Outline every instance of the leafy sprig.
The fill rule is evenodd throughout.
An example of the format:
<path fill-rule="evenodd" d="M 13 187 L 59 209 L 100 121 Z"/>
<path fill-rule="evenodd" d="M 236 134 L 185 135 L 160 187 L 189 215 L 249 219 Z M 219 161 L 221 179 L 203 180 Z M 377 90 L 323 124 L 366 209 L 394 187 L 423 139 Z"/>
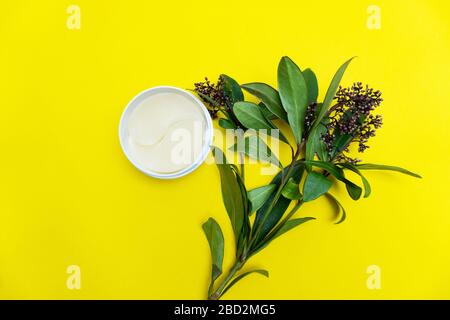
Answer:
<path fill-rule="evenodd" d="M 278 90 L 264 83 L 257 82 L 240 85 L 229 76 L 221 75 L 216 85 L 207 81 L 195 84 L 195 90 L 207 105 L 213 118 L 220 115 L 219 125 L 225 129 L 262 130 L 270 131 L 279 129 L 275 123 L 286 122 L 296 142 L 292 143 L 280 132 L 279 139 L 290 146 L 292 153 L 291 162 L 286 166 L 282 165 L 267 145 L 262 144 L 258 135 L 246 136 L 244 146 L 236 145 L 232 148 L 240 154 L 277 164 L 280 169 L 269 184 L 247 191 L 244 180 L 244 165 L 239 168 L 227 161 L 222 151 L 214 146 L 213 151 L 220 174 L 223 201 L 233 229 L 235 241 L 235 262 L 229 272 L 221 280 L 224 251 L 224 238 L 220 227 L 214 219 L 210 218 L 203 227 L 211 249 L 212 261 L 212 274 L 208 294 L 208 299 L 218 299 L 241 279 L 252 273 L 268 276 L 268 272 L 260 269 L 238 273 L 250 258 L 265 248 L 275 239 L 298 226 L 315 219 L 314 217 L 292 218 L 305 202 L 313 201 L 323 196 L 327 197 L 335 204 L 340 216 L 336 224 L 342 223 L 348 214 L 337 198 L 328 192 L 334 184 L 343 182 L 351 199 L 355 200 L 371 195 L 371 186 L 362 173 L 366 170 L 390 170 L 420 178 L 420 176 L 400 167 L 374 164 L 363 164 L 348 155 L 350 143 L 357 143 L 360 153 L 368 148 L 367 142 L 381 125 L 381 116 L 372 114 L 382 101 L 380 92 L 358 82 L 349 88 L 340 87 L 341 80 L 352 59 L 344 63 L 335 74 L 322 102 L 318 102 L 318 81 L 312 69 L 301 70 L 289 57 L 283 57 L 278 66 Z M 351 171 L 360 176 L 362 187 L 344 176 L 346 171 Z M 243 89 L 260 100 L 259 104 L 244 101 Z M 255 213 L 253 223 L 249 217 Z M 261 144 L 266 152 L 260 152 Z"/>

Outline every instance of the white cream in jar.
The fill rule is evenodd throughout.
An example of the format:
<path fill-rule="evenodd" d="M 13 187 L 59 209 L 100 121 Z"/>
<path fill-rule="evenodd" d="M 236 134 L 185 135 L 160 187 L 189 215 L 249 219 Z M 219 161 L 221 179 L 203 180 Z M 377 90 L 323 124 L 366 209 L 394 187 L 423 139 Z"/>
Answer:
<path fill-rule="evenodd" d="M 204 105 L 193 95 L 181 89 L 170 87 L 156 87 L 143 92 L 133 99 L 127 107 L 122 116 L 119 131 L 122 148 L 130 161 L 139 169 L 149 175 L 159 178 L 175 178 L 188 174 L 200 165 L 206 157 L 212 138 L 212 126 L 211 119 Z"/>

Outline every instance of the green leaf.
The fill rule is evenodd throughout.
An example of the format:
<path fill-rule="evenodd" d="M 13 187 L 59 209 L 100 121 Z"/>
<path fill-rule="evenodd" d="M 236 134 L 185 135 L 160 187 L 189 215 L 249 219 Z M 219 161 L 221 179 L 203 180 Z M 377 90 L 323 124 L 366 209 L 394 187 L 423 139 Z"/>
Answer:
<path fill-rule="evenodd" d="M 266 119 L 263 114 L 261 110 L 256 104 L 249 102 L 236 102 L 233 107 L 233 111 L 237 118 L 245 127 L 257 130 L 262 129 L 271 130 L 272 128 L 270 124 Z"/>
<path fill-rule="evenodd" d="M 288 116 L 288 121 L 297 143 L 301 143 L 304 129 L 304 120 L 308 103 L 307 86 L 303 74 L 297 65 L 288 57 L 283 57 L 280 62 L 278 68 L 278 84 L 279 92 L 283 107 L 286 111 Z"/>
<path fill-rule="evenodd" d="M 386 170 L 399 172 L 408 175 L 418 178 L 422 178 L 421 176 L 417 174 L 400 167 L 396 166 L 385 165 L 371 164 L 359 164 L 355 166 L 360 170 Z"/>
<path fill-rule="evenodd" d="M 332 186 L 332 182 L 323 175 L 316 172 L 309 172 L 306 178 L 303 189 L 304 196 L 303 200 L 306 202 L 311 201 L 316 199 L 327 192 Z"/>
<path fill-rule="evenodd" d="M 273 208 L 268 216 L 264 219 L 263 218 L 266 214 L 266 212 L 271 204 L 275 197 L 275 192 L 273 192 L 268 199 L 261 208 L 257 211 L 255 220 L 253 228 L 253 231 L 260 229 L 257 239 L 255 239 L 255 243 L 259 244 L 262 239 L 273 229 L 280 220 L 288 208 L 291 202 L 291 200 L 284 197 L 279 197 Z M 263 221 L 264 220 L 264 224 L 262 226 Z"/>
<path fill-rule="evenodd" d="M 346 184 L 346 189 L 348 193 L 353 200 L 359 200 L 362 194 L 363 189 L 351 181 L 345 178 L 344 171 L 340 168 L 336 166 L 336 167 L 339 171 L 341 176 L 342 177 L 344 178 L 340 180 Z"/>
<path fill-rule="evenodd" d="M 317 101 L 318 93 L 318 82 L 315 74 L 312 70 L 308 68 L 303 71 L 303 75 L 308 89 L 308 105 L 310 105 L 316 102 Z"/>
<path fill-rule="evenodd" d="M 259 245 L 260 240 L 264 238 L 280 220 L 288 208 L 291 202 L 291 200 L 281 196 L 276 203 L 269 216 L 265 219 L 264 226 L 261 227 L 261 233 L 258 237 L 257 246 Z M 261 208 L 257 211 L 255 220 L 253 230 L 257 230 L 264 219 L 265 214 L 273 200 L 275 196 L 277 190 L 274 190 L 268 199 Z M 304 170 L 304 164 L 300 162 L 296 162 L 293 169 L 292 173 L 292 177 L 295 182 L 299 183 L 302 177 Z M 287 167 L 282 170 L 272 179 L 271 184 L 275 184 L 278 188 L 282 181 L 283 176 L 287 173 L 288 169 Z"/>
<path fill-rule="evenodd" d="M 257 105 L 261 108 L 261 110 L 264 116 L 267 120 L 272 120 L 277 119 L 277 116 L 272 113 L 266 106 L 263 102 L 261 102 Z"/>
<path fill-rule="evenodd" d="M 342 78 L 347 68 L 350 63 L 354 58 L 351 58 L 342 65 L 338 70 L 334 76 L 328 89 L 324 100 L 323 102 L 323 106 L 320 111 L 316 119 L 318 125 L 323 118 L 330 107 L 339 86 Z"/>
<path fill-rule="evenodd" d="M 333 148 L 331 154 L 331 158 L 333 159 L 340 153 L 344 150 L 346 149 L 353 139 L 353 136 L 349 134 L 344 134 L 340 135 L 337 135 L 337 137 L 335 139 Z"/>
<path fill-rule="evenodd" d="M 242 127 L 232 110 L 234 103 L 244 100 L 244 95 L 238 83 L 232 78 L 224 74 L 223 74 L 220 76 L 224 83 L 223 88 L 223 94 L 227 97 L 226 102 L 226 108 L 222 108 L 221 110 L 227 117 L 230 121 L 234 122 L 237 127 Z"/>
<path fill-rule="evenodd" d="M 241 181 L 232 166 L 227 163 L 225 156 L 219 148 L 213 147 L 213 154 L 215 157 L 217 166 L 219 170 L 221 179 L 221 185 L 223 202 L 231 222 L 235 237 L 236 244 L 238 245 L 242 228 L 246 222 L 248 213 L 247 209 L 248 205 L 247 194 L 244 186 L 244 191 Z"/>
<path fill-rule="evenodd" d="M 258 135 L 254 135 L 245 137 L 243 143 L 237 143 L 229 149 L 241 153 L 243 153 L 249 157 L 256 160 L 267 163 L 273 164 L 281 168 L 283 167 L 280 162 L 276 156 L 271 150 Z"/>
<path fill-rule="evenodd" d="M 218 123 L 220 127 L 224 128 L 225 129 L 235 129 L 237 128 L 235 124 L 231 121 L 227 119 L 221 118 Z"/>
<path fill-rule="evenodd" d="M 329 158 L 328 152 L 324 143 L 322 139 L 321 140 L 322 135 L 326 133 L 327 129 L 326 125 L 328 124 L 329 118 L 324 118 L 320 124 L 316 129 L 311 131 L 307 139 L 306 148 L 306 160 L 313 160 L 316 152 L 319 158 L 319 159 L 326 162 Z M 319 113 L 323 106 L 322 104 L 318 104 L 318 109 Z"/>
<path fill-rule="evenodd" d="M 307 143 L 305 160 L 313 160 L 315 152 L 317 152 L 317 146 L 314 146 L 319 138 L 320 137 L 319 128 L 325 115 L 330 107 L 339 86 L 341 80 L 348 66 L 353 59 L 352 57 L 351 59 L 345 62 L 338 70 L 334 76 L 328 89 L 324 100 L 321 108 L 320 108 L 313 126 L 309 136 L 313 138 L 308 139 Z"/>
<path fill-rule="evenodd" d="M 263 186 L 249 191 L 248 194 L 248 198 L 251 204 L 251 208 L 250 212 L 253 212 L 259 209 L 260 209 L 270 196 L 274 190 L 275 190 L 276 186 L 275 184 L 268 184 L 270 185 Z"/>
<path fill-rule="evenodd" d="M 202 226 L 210 247 L 212 262 L 212 275 L 211 284 L 222 274 L 222 268 L 224 252 L 224 239 L 222 231 L 218 224 L 213 218 L 209 218 Z"/>
<path fill-rule="evenodd" d="M 270 240 L 271 241 L 272 241 L 277 238 L 283 234 L 296 227 L 306 222 L 313 220 L 317 219 L 316 218 L 310 217 L 304 217 L 302 218 L 292 219 L 287 221 L 273 236 Z"/>
<path fill-rule="evenodd" d="M 224 83 L 224 92 L 227 97 L 231 100 L 231 104 L 230 108 L 235 103 L 244 100 L 244 96 L 241 88 L 237 82 L 232 78 L 224 74 L 223 73 L 220 77 L 223 79 Z"/>
<path fill-rule="evenodd" d="M 332 195 L 330 193 L 326 193 L 326 196 L 337 206 L 338 210 L 338 215 L 342 210 L 342 213 L 341 218 L 334 224 L 339 224 L 346 220 L 346 212 L 344 208 L 338 200 Z"/>
<path fill-rule="evenodd" d="M 257 273 L 262 275 L 268 278 L 269 276 L 269 272 L 265 270 L 261 269 L 256 269 L 258 270 L 252 270 L 244 273 L 234 278 L 230 283 L 222 292 L 220 295 L 221 296 L 222 296 L 232 287 L 239 281 L 246 277 L 247 276 L 253 273 Z"/>
<path fill-rule="evenodd" d="M 282 195 L 286 198 L 292 200 L 297 200 L 301 198 L 301 195 L 299 189 L 299 184 L 295 182 L 292 178 L 290 178 L 285 185 L 282 190 Z"/>
<path fill-rule="evenodd" d="M 272 114 L 262 102 L 257 105 L 261 108 L 262 113 L 266 120 L 268 122 L 272 129 L 268 130 L 267 134 L 271 136 L 271 137 L 275 137 L 274 133 L 273 135 L 273 130 L 277 130 L 278 132 L 278 139 L 283 142 L 290 146 L 290 144 L 288 140 L 284 135 L 280 129 L 272 122 L 271 115 L 273 115 L 273 117 L 278 118 Z"/>
<path fill-rule="evenodd" d="M 318 161 L 314 160 L 310 161 L 304 160 L 306 161 L 300 161 L 307 165 L 309 165 L 317 167 L 324 169 L 337 178 L 338 180 L 345 179 L 342 173 L 339 169 L 338 167 L 331 163 L 322 161 Z"/>
<path fill-rule="evenodd" d="M 369 196 L 371 192 L 371 187 L 369 182 L 368 181 L 362 174 L 355 165 L 354 165 L 350 163 L 341 163 L 337 165 L 339 165 L 345 168 L 354 172 L 360 176 L 364 187 L 365 192 L 364 193 L 364 198 L 370 197 Z"/>
<path fill-rule="evenodd" d="M 218 106 L 220 106 L 220 104 L 216 101 L 210 97 L 200 92 L 196 92 L 196 94 L 204 100 L 208 102 L 210 104 L 217 107 Z"/>
<path fill-rule="evenodd" d="M 293 180 L 297 183 L 300 183 L 302 176 L 304 172 L 305 165 L 304 165 L 303 161 L 297 161 L 294 165 L 294 170 L 293 168 L 292 176 Z M 276 175 L 273 179 L 271 183 L 274 184 L 279 185 L 281 182 L 284 175 L 287 174 L 288 168 L 289 167 L 286 167 Z"/>
<path fill-rule="evenodd" d="M 300 161 L 303 163 L 310 166 L 315 166 L 324 169 L 334 176 L 337 179 L 345 183 L 347 190 L 349 194 L 353 200 L 358 200 L 362 193 L 362 188 L 361 188 L 352 182 L 345 178 L 342 169 L 338 168 L 337 166 L 333 164 L 328 162 L 318 161 L 310 160 L 312 161 Z"/>
<path fill-rule="evenodd" d="M 322 139 L 322 135 L 325 135 L 328 129 L 327 128 L 328 123 L 329 125 L 330 118 L 326 117 L 322 121 L 319 126 L 315 131 L 317 134 L 317 140 L 315 143 L 315 151 L 321 161 L 325 161 L 325 162 L 329 161 L 329 154 L 326 146 L 323 140 Z M 319 107 L 319 111 L 322 107 L 320 103 Z"/>
<path fill-rule="evenodd" d="M 315 220 L 315 218 L 311 217 L 302 217 L 304 218 L 293 219 L 286 221 L 281 227 L 277 226 L 278 230 L 271 235 L 267 236 L 269 237 L 263 240 L 265 241 L 259 243 L 257 247 L 252 250 L 252 255 L 253 255 L 260 251 L 269 245 L 272 241 L 280 236 L 285 233 L 299 225 L 300 225 L 308 221 Z"/>
<path fill-rule="evenodd" d="M 235 173 L 242 197 L 243 198 L 244 210 L 243 225 L 237 242 L 236 257 L 239 259 L 247 247 L 249 239 L 251 232 L 251 228 L 249 219 L 250 207 L 250 203 L 248 199 L 248 193 L 245 186 L 243 179 L 240 174 L 239 170 L 236 165 L 232 165 L 232 168 Z"/>
<path fill-rule="evenodd" d="M 346 184 L 346 188 L 348 193 L 353 200 L 359 200 L 362 194 L 362 188 L 353 183 L 349 181 Z"/>
<path fill-rule="evenodd" d="M 264 83 L 249 83 L 241 86 L 246 91 L 260 99 L 269 110 L 280 119 L 281 119 L 287 122 L 287 114 L 283 107 L 278 93 L 275 89 L 268 85 Z"/>

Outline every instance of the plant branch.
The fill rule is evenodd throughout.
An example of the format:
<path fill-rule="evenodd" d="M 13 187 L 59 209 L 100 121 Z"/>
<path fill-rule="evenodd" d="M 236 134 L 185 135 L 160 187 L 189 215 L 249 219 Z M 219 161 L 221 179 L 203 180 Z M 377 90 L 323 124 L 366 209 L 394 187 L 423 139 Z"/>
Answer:
<path fill-rule="evenodd" d="M 245 182 L 245 162 L 244 164 L 245 159 L 245 155 L 243 153 L 239 153 L 240 170 L 241 177 L 243 182 Z"/>
<path fill-rule="evenodd" d="M 343 104 L 338 103 L 334 105 L 327 111 L 327 116 L 330 116 L 333 111 L 342 105 Z"/>
<path fill-rule="evenodd" d="M 275 235 L 286 223 L 300 208 L 304 202 L 300 199 L 284 219 L 266 236 L 259 246 L 250 251 L 248 255 L 248 259 L 257 253 L 265 247 L 271 240 Z"/>
<path fill-rule="evenodd" d="M 279 198 L 285 185 L 286 181 L 288 181 L 290 177 L 295 166 L 295 163 L 297 159 L 300 155 L 303 144 L 303 143 L 298 145 L 297 150 L 288 168 L 286 175 L 283 175 L 282 180 L 278 189 L 270 205 L 266 211 L 262 219 L 261 223 L 260 223 L 252 236 L 252 237 L 249 244 L 249 248 L 250 248 L 254 245 L 256 240 L 258 236 L 261 231 L 262 227 L 273 209 Z"/>
<path fill-rule="evenodd" d="M 302 199 L 296 203 L 296 204 L 284 219 L 279 223 L 277 227 L 272 230 L 267 237 L 268 239 L 277 233 L 294 214 L 299 210 L 303 203 L 304 203 Z"/>
<path fill-rule="evenodd" d="M 216 300 L 220 298 L 224 289 L 225 289 L 227 285 L 233 278 L 236 274 L 243 266 L 246 262 L 247 260 L 240 261 L 242 260 L 238 259 L 237 259 L 235 263 L 228 273 L 226 277 L 221 283 L 218 288 L 213 292 L 215 293 L 209 294 L 208 300 Z"/>

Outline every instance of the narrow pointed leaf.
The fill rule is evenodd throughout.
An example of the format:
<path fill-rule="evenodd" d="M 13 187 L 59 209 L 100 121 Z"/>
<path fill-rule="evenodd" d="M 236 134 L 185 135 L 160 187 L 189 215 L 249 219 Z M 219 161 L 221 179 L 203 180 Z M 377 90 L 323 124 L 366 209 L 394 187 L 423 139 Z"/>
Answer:
<path fill-rule="evenodd" d="M 295 182 L 291 177 L 287 182 L 285 186 L 283 187 L 282 194 L 285 198 L 292 200 L 297 200 L 301 198 L 301 195 L 299 189 L 299 184 Z"/>
<path fill-rule="evenodd" d="M 304 218 L 293 219 L 289 220 L 274 233 L 267 238 L 262 242 L 254 249 L 252 251 L 252 256 L 266 247 L 275 239 L 292 229 L 306 222 L 313 220 L 317 219 L 316 218 L 310 217 L 302 217 Z"/>
<path fill-rule="evenodd" d="M 273 192 L 269 198 L 263 206 L 257 211 L 254 225 L 253 230 L 260 228 L 260 230 L 257 238 L 254 243 L 259 243 L 277 224 L 280 220 L 288 208 L 291 202 L 291 200 L 284 197 L 280 197 L 276 203 L 268 216 L 264 220 L 264 217 L 269 207 L 275 196 L 275 192 Z"/>
<path fill-rule="evenodd" d="M 371 187 L 369 182 L 358 169 L 356 166 L 350 163 L 341 163 L 339 165 L 345 168 L 354 172 L 360 176 L 364 187 L 364 198 L 368 198 L 371 193 Z"/>
<path fill-rule="evenodd" d="M 314 160 L 314 157 L 318 149 L 319 142 L 320 138 L 320 133 L 318 129 L 319 128 L 313 127 L 310 132 L 307 140 L 306 147 L 305 155 L 305 159 L 309 161 Z M 308 170 L 310 170 L 310 166 L 308 164 Z M 325 159 L 320 159 L 323 160 Z"/>
<path fill-rule="evenodd" d="M 257 240 L 258 246 L 260 245 L 260 241 L 275 227 L 282 217 L 288 208 L 292 200 L 286 198 L 282 196 L 279 198 L 270 214 L 267 218 L 264 218 L 270 204 L 273 200 L 276 192 L 276 190 L 274 190 L 269 198 L 261 208 L 257 211 L 253 229 L 254 230 L 258 229 L 263 220 L 265 221 Z M 305 165 L 301 162 L 296 162 L 293 169 L 292 178 L 296 183 L 299 183 L 305 170 L 304 171 Z M 272 179 L 271 184 L 275 184 L 278 188 L 281 183 L 283 178 L 283 177 L 287 172 L 288 168 L 284 168 Z"/>
<path fill-rule="evenodd" d="M 312 139 L 308 139 L 307 143 L 305 160 L 313 160 L 315 152 L 317 152 L 317 146 L 314 146 L 319 138 L 320 137 L 319 128 L 324 117 L 330 107 L 339 86 L 341 80 L 348 66 L 353 59 L 352 57 L 351 59 L 345 62 L 338 70 L 334 76 L 328 89 L 324 100 L 319 112 L 316 117 L 316 119 L 310 133 L 310 137 L 314 137 Z"/>
<path fill-rule="evenodd" d="M 297 183 L 300 183 L 300 181 L 303 175 L 305 167 L 305 164 L 301 161 L 297 161 L 294 165 L 294 167 L 292 175 L 293 180 Z M 288 167 L 286 167 L 275 176 L 272 180 L 271 184 L 275 184 L 278 185 L 281 183 L 283 176 L 287 173 L 288 169 Z"/>
<path fill-rule="evenodd" d="M 287 113 L 283 108 L 279 94 L 277 90 L 268 85 L 264 83 L 250 83 L 240 86 L 246 91 L 260 99 L 271 112 L 279 118 L 287 122 Z"/>
<path fill-rule="evenodd" d="M 271 184 L 251 190 L 248 193 L 248 198 L 251 204 L 251 209 L 250 211 L 251 213 L 261 208 L 263 205 L 268 199 L 274 190 L 275 190 L 276 186 L 275 184 Z"/>
<path fill-rule="evenodd" d="M 337 206 L 338 210 L 338 214 L 342 212 L 340 219 L 334 224 L 339 224 L 346 220 L 346 213 L 345 209 L 342 205 L 334 196 L 329 193 L 326 193 L 326 196 Z"/>
<path fill-rule="evenodd" d="M 256 160 L 266 163 L 270 163 L 282 168 L 282 166 L 280 162 L 276 156 L 260 137 L 256 135 L 252 135 L 254 136 L 249 136 L 245 137 L 243 143 L 237 143 L 229 149 L 241 153 L 243 153 L 249 157 Z"/>
<path fill-rule="evenodd" d="M 396 166 L 385 165 L 373 164 L 360 164 L 355 166 L 360 170 L 382 170 L 395 171 L 418 178 L 422 178 L 421 176 L 417 174 L 403 168 Z"/>
<path fill-rule="evenodd" d="M 222 163 L 216 163 L 220 173 L 222 194 L 223 202 L 231 222 L 235 237 L 236 244 L 238 243 L 243 224 L 245 223 L 246 211 L 246 192 L 244 194 L 235 171 L 233 170 L 232 165 L 228 164 L 225 157 L 219 148 L 213 148 L 213 154 L 216 159 L 223 160 Z"/>
<path fill-rule="evenodd" d="M 316 131 L 317 132 L 317 136 L 315 144 L 315 151 L 317 154 L 319 159 L 326 162 L 329 161 L 329 154 L 325 144 L 323 140 L 322 139 L 322 135 L 326 133 L 327 129 L 326 125 L 325 124 L 321 124 Z"/>
<path fill-rule="evenodd" d="M 304 120 L 308 103 L 307 86 L 303 74 L 297 65 L 288 57 L 283 57 L 280 62 L 278 68 L 278 88 L 283 107 L 287 113 L 289 124 L 292 130 L 297 143 L 301 143 L 304 129 Z"/>
<path fill-rule="evenodd" d="M 279 128 L 273 123 L 270 115 L 273 115 L 262 102 L 257 105 L 261 108 L 262 113 L 266 120 L 268 122 L 272 129 L 267 131 L 267 135 L 269 135 L 274 138 L 276 138 L 274 130 L 278 130 L 278 134 L 277 138 L 281 141 L 285 143 L 290 146 L 290 144 L 288 140 Z"/>
<path fill-rule="evenodd" d="M 213 282 L 220 276 L 222 272 L 222 268 L 224 252 L 224 239 L 222 231 L 218 224 L 213 218 L 209 218 L 202 226 L 210 247 L 212 262 L 212 277 L 211 281 Z"/>
<path fill-rule="evenodd" d="M 332 102 L 339 87 L 342 78 L 347 68 L 350 63 L 354 58 L 351 58 L 342 65 L 338 70 L 334 76 L 328 89 L 324 100 L 323 103 L 323 107 L 320 111 L 317 117 L 317 123 L 321 123 L 320 122 L 323 118 L 330 107 Z"/>
<path fill-rule="evenodd" d="M 352 135 L 348 134 L 341 134 L 343 135 L 339 135 L 335 138 L 333 150 L 332 151 L 330 157 L 333 159 L 340 153 L 346 149 L 354 138 L 353 137 Z"/>
<path fill-rule="evenodd" d="M 308 68 L 303 71 L 303 75 L 307 86 L 308 92 L 308 105 L 312 105 L 311 104 L 316 102 L 317 101 L 318 93 L 318 82 L 315 74 L 312 70 Z"/>
<path fill-rule="evenodd" d="M 277 116 L 270 111 L 263 102 L 261 102 L 257 105 L 260 107 L 263 114 L 265 118 L 269 120 L 273 120 L 277 119 Z"/>
<path fill-rule="evenodd" d="M 325 144 L 322 139 L 322 135 L 326 133 L 327 129 L 327 125 L 330 119 L 326 117 L 322 121 L 319 126 L 310 132 L 307 139 L 306 148 L 306 152 L 305 156 L 307 160 L 313 160 L 316 153 L 320 160 L 327 162 L 329 159 L 328 151 L 326 148 Z M 317 107 L 319 112 L 323 105 L 318 103 Z"/>
<path fill-rule="evenodd" d="M 196 92 L 197 95 L 202 98 L 202 100 L 206 101 L 210 104 L 217 107 L 217 106 L 221 105 L 218 102 L 207 95 L 204 94 L 200 92 Z"/>
<path fill-rule="evenodd" d="M 250 223 L 249 217 L 250 203 L 248 199 L 248 193 L 245 186 L 243 179 L 240 174 L 239 170 L 236 165 L 230 165 L 235 174 L 236 180 L 239 187 L 240 194 L 242 197 L 243 208 L 242 219 L 242 227 L 237 241 L 236 250 L 236 257 L 239 258 L 246 248 L 249 240 L 251 228 Z"/>
<path fill-rule="evenodd" d="M 271 130 L 272 128 L 270 124 L 266 119 L 263 114 L 261 110 L 256 104 L 249 102 L 242 102 L 244 101 L 235 103 L 233 107 L 233 111 L 237 118 L 245 127 L 257 130 L 262 129 Z"/>
<path fill-rule="evenodd" d="M 272 241 L 277 238 L 283 234 L 296 227 L 306 222 L 317 219 L 313 217 L 302 217 L 304 218 L 299 218 L 288 220 L 273 236 L 270 241 Z"/>
<path fill-rule="evenodd" d="M 238 282 L 249 275 L 253 273 L 257 273 L 262 275 L 268 278 L 269 276 L 269 272 L 265 270 L 261 269 L 256 269 L 258 270 L 252 270 L 244 273 L 240 275 L 233 279 L 230 283 L 222 292 L 220 296 L 222 296 L 232 287 Z"/>
<path fill-rule="evenodd" d="M 307 176 L 304 185 L 303 190 L 304 198 L 303 198 L 305 202 L 311 201 L 316 199 L 327 192 L 332 186 L 332 182 L 323 175 L 316 172 L 310 172 Z"/>

